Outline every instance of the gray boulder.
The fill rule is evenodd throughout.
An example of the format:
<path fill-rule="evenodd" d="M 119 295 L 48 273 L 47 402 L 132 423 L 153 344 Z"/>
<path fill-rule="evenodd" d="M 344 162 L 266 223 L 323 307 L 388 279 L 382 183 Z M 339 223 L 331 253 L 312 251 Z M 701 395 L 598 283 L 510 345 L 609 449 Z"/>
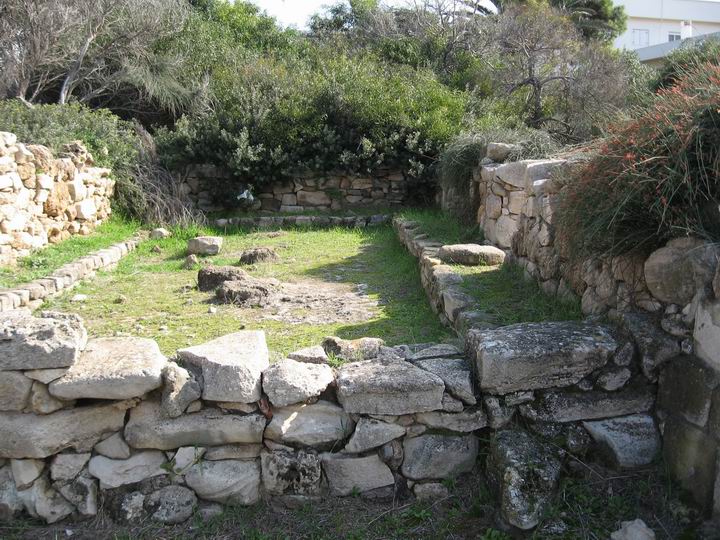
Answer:
<path fill-rule="evenodd" d="M 217 255 L 220 251 L 222 247 L 223 241 L 222 237 L 202 236 L 188 240 L 187 248 L 188 254 L 203 255 Z"/>
<path fill-rule="evenodd" d="M 582 420 L 591 420 L 615 417 L 647 412 L 651 410 L 655 402 L 655 395 L 652 387 L 645 386 L 637 387 L 630 387 L 612 393 L 596 391 L 580 392 L 549 392 L 539 397 L 534 401 L 520 406 L 521 414 L 526 418 L 533 421 L 556 422 L 564 423 Z"/>
<path fill-rule="evenodd" d="M 469 405 L 476 405 L 476 400 L 473 388 L 472 374 L 469 366 L 466 360 L 462 358 L 433 358 L 413 361 L 414 365 L 436 375 L 442 379 L 445 385 L 447 392 L 458 399 Z"/>
<path fill-rule="evenodd" d="M 86 469 L 76 478 L 68 483 L 56 483 L 54 486 L 64 498 L 74 505 L 78 514 L 82 517 L 91 517 L 96 515 L 98 511 L 98 481 L 90 476 Z"/>
<path fill-rule="evenodd" d="M 385 342 L 381 339 L 377 338 L 370 338 L 366 337 L 354 340 L 346 340 L 336 337 L 328 337 L 323 340 L 322 346 L 327 355 L 331 354 L 340 359 L 351 362 L 377 358 L 380 354 L 381 349 L 385 346 Z"/>
<path fill-rule="evenodd" d="M 393 440 L 405 435 L 405 428 L 397 424 L 384 422 L 379 420 L 363 417 L 361 417 L 358 421 L 353 434 L 344 450 L 347 453 L 361 453 L 381 446 Z"/>
<path fill-rule="evenodd" d="M 652 417 L 647 414 L 640 414 L 597 421 L 583 422 L 583 425 L 597 445 L 599 450 L 616 469 L 630 469 L 650 465 L 659 453 L 661 443 L 659 432 Z"/>
<path fill-rule="evenodd" d="M 490 245 L 468 244 L 458 244 L 456 245 L 444 245 L 439 250 L 437 256 L 442 262 L 474 266 L 480 265 L 487 266 L 493 266 L 502 264 L 505 259 L 505 252 L 498 248 Z"/>
<path fill-rule="evenodd" d="M 412 480 L 438 479 L 451 478 L 472 470 L 476 461 L 479 447 L 477 438 L 472 435 L 460 436 L 455 436 L 435 434 L 430 434 L 404 439 L 403 446 L 404 460 L 401 469 L 403 475 Z"/>
<path fill-rule="evenodd" d="M 124 438 L 132 448 L 171 450 L 186 446 L 211 446 L 232 443 L 261 443 L 266 419 L 260 414 L 243 415 L 225 414 L 216 409 L 205 409 L 197 413 L 184 415 L 177 418 L 168 418 L 162 414 L 160 405 L 153 401 L 145 401 L 131 411 L 130 419 L 125 427 Z"/>
<path fill-rule="evenodd" d="M 355 492 L 361 493 L 387 486 L 394 486 L 395 480 L 389 467 L 382 462 L 376 454 L 364 457 L 351 457 L 335 454 L 322 454 L 322 465 L 329 484 L 331 495 L 347 496 Z"/>
<path fill-rule="evenodd" d="M 74 364 L 87 342 L 87 333 L 80 319 L 76 317 L 58 318 L 45 317 L 37 318 L 22 313 L 17 316 L 0 318 L 0 371 L 13 370 L 29 370 L 67 367 Z"/>
<path fill-rule="evenodd" d="M 23 505 L 26 511 L 33 517 L 43 519 L 49 524 L 55 523 L 69 516 L 76 509 L 68 501 L 53 488 L 45 477 L 39 477 L 29 489 L 23 490 L 18 492 L 19 498 L 23 501 Z"/>
<path fill-rule="evenodd" d="M 131 451 L 129 447 L 123 438 L 121 433 L 116 433 L 105 439 L 95 445 L 94 450 L 97 454 L 114 459 L 126 459 L 130 457 Z"/>
<path fill-rule="evenodd" d="M 487 146 L 486 157 L 494 162 L 500 163 L 506 160 L 513 152 L 517 152 L 521 149 L 519 145 L 503 143 L 489 143 Z"/>
<path fill-rule="evenodd" d="M 315 345 L 317 346 L 308 347 L 288 354 L 288 358 L 300 362 L 316 364 L 326 364 L 328 360 L 327 354 L 321 345 Z"/>
<path fill-rule="evenodd" d="M 313 397 L 319 396 L 334 380 L 334 374 L 332 368 L 325 364 L 302 363 L 291 359 L 284 359 L 272 365 L 263 372 L 263 389 L 275 407 L 282 407 L 303 402 Z"/>
<path fill-rule="evenodd" d="M 523 323 L 490 330 L 471 330 L 468 334 L 468 349 L 475 364 L 480 390 L 500 395 L 522 390 L 542 389 L 575 384 L 596 369 L 604 366 L 618 347 L 618 343 L 605 326 L 579 322 L 549 322 L 545 323 Z"/>
<path fill-rule="evenodd" d="M 27 406 L 33 384 L 32 380 L 24 375 L 21 371 L 4 371 L 0 377 L 0 411 L 22 411 Z"/>
<path fill-rule="evenodd" d="M 308 405 L 296 405 L 274 409 L 272 419 L 265 430 L 265 438 L 285 445 L 305 447 L 330 447 L 346 439 L 353 431 L 354 423 L 345 410 L 332 403 L 321 400 L 314 404 Z"/>
<path fill-rule="evenodd" d="M 262 479 L 265 490 L 272 495 L 282 495 L 287 492 L 302 495 L 313 495 L 319 492 L 322 473 L 320 458 L 315 454 L 301 450 L 297 452 L 276 451 L 272 452 L 263 451 L 261 455 Z"/>
<path fill-rule="evenodd" d="M 679 340 L 671 336 L 662 330 L 658 321 L 650 315 L 639 313 L 623 313 L 620 318 L 621 325 L 626 333 L 630 335 L 637 345 L 640 355 L 641 367 L 644 375 L 652 381 L 657 380 L 658 368 L 667 361 L 680 354 L 680 347 Z"/>
<path fill-rule="evenodd" d="M 23 507 L 23 503 L 18 494 L 11 470 L 9 466 L 0 467 L 0 522 L 9 521 L 22 511 Z"/>
<path fill-rule="evenodd" d="M 190 404 L 200 399 L 202 392 L 201 386 L 190 372 L 173 362 L 168 362 L 164 368 L 162 373 L 163 379 L 163 388 L 161 404 L 162 411 L 167 417 L 174 418 L 181 416 L 186 410 Z"/>
<path fill-rule="evenodd" d="M 261 396 L 261 374 L 269 365 L 269 353 L 263 331 L 243 331 L 230 334 L 201 345 L 179 350 L 177 354 L 182 361 L 201 370 L 203 382 L 203 399 L 212 401 L 248 403 L 258 401 Z"/>
<path fill-rule="evenodd" d="M 351 413 L 389 415 L 408 414 L 442 409 L 442 399 L 445 388 L 443 380 L 439 377 L 404 361 L 390 362 L 364 361 L 345 365 L 339 371 L 337 378 L 337 396 L 344 409 Z"/>
<path fill-rule="evenodd" d="M 183 523 L 191 517 L 197 504 L 197 498 L 194 492 L 187 488 L 175 485 L 165 487 L 149 495 L 145 500 L 145 508 L 150 514 L 152 520 L 167 524 L 176 524 Z"/>
<path fill-rule="evenodd" d="M 254 504 L 260 500 L 261 470 L 259 460 L 245 461 L 226 460 L 224 461 L 204 461 L 191 467 L 185 476 L 186 485 L 194 490 L 198 497 L 202 499 L 237 506 L 246 506 Z"/>
<path fill-rule="evenodd" d="M 48 388 L 50 394 L 58 398 L 67 400 L 91 398 L 98 399 L 125 399 L 142 396 L 162 385 L 162 371 L 167 361 L 154 340 L 141 338 L 100 338 L 89 341 L 86 349 L 65 375 L 51 383 Z"/>
<path fill-rule="evenodd" d="M 505 430 L 497 433 L 490 444 L 489 453 L 486 463 L 488 483 L 499 499 L 501 514 L 508 523 L 523 530 L 533 529 L 538 523 L 557 489 L 561 471 L 561 462 L 555 449 L 549 445 L 537 441 L 525 432 L 516 430 Z"/>
<path fill-rule="evenodd" d="M 129 484 L 134 484 L 153 477 L 169 474 L 162 466 L 167 462 L 165 454 L 159 451 L 147 451 L 137 453 L 125 460 L 116 460 L 101 456 L 96 456 L 90 459 L 88 467 L 89 473 L 100 481 L 100 488 L 105 489 L 115 488 Z"/>

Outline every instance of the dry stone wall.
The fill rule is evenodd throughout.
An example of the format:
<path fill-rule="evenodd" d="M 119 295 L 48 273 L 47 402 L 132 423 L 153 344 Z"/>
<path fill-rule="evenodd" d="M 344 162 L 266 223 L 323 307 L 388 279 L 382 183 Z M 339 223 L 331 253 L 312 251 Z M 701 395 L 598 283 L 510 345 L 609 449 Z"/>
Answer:
<path fill-rule="evenodd" d="M 346 175 L 339 173 L 320 176 L 313 174 L 296 173 L 291 181 L 275 183 L 262 188 L 256 193 L 254 209 L 274 212 L 295 213 L 309 210 L 326 211 L 370 206 L 387 207 L 399 207 L 407 200 L 409 192 L 409 182 L 401 171 L 381 170 L 371 175 L 366 176 Z M 213 185 L 227 182 L 230 178 L 230 172 L 211 165 L 196 165 L 187 168 L 183 175 L 181 187 L 182 193 L 187 195 L 204 211 L 219 211 L 226 210 L 213 197 Z"/>
<path fill-rule="evenodd" d="M 658 434 L 650 415 L 655 398 L 631 339 L 603 325 L 576 322 L 527 325 L 469 332 L 465 351 L 448 344 L 386 346 L 381 339 L 363 338 L 352 342 L 333 337 L 271 365 L 263 331 L 243 331 L 178 351 L 173 359 L 165 358 L 153 340 L 123 337 L 89 339 L 79 316 L 46 312 L 37 316 L 18 310 L 2 315 L 0 347 L 0 516 L 7 519 L 24 512 L 49 522 L 93 517 L 102 506 L 116 523 L 148 519 L 168 523 L 185 522 L 198 507 L 210 510 L 213 503 L 248 506 L 270 496 L 286 504 L 306 503 L 316 497 L 358 495 L 389 500 L 444 497 L 449 489 L 443 481 L 474 470 L 482 441 L 488 440 L 487 475 L 505 521 L 519 529 L 535 528 L 554 495 L 567 455 L 556 442 L 582 456 L 596 440 L 604 442 L 605 452 L 623 468 L 648 465 L 658 451 Z M 346 363 L 335 369 L 328 364 L 330 355 Z M 518 427 L 515 419 L 521 417 L 533 435 Z M 536 475 L 543 481 L 525 482 L 526 475 Z M 554 446 L 541 441 L 552 437 Z"/>
<path fill-rule="evenodd" d="M 51 243 L 58 243 L 76 234 L 87 235 L 111 214 L 110 203 L 115 183 L 109 169 L 94 167 L 92 157 L 81 143 L 76 141 L 65 146 L 63 151 L 56 157 L 44 146 L 23 144 L 11 133 L 0 132 L 0 264 L 12 264 L 17 257 L 27 255 L 31 250 L 41 248 Z"/>
<path fill-rule="evenodd" d="M 660 397 L 656 417 L 665 436 L 663 452 L 672 474 L 708 512 L 720 513 L 720 425 L 715 417 L 720 408 L 720 246 L 692 237 L 675 238 L 646 258 L 625 256 L 592 258 L 580 264 L 570 264 L 558 240 L 555 213 L 562 190 L 562 173 L 573 162 L 561 159 L 504 162 L 505 152 L 492 152 L 492 160 L 484 159 L 474 176 L 480 201 L 476 218 L 489 242 L 506 251 L 507 260 L 524 267 L 526 279 L 535 280 L 546 293 L 580 301 L 583 313 L 590 317 L 607 317 L 625 333 L 633 337 L 643 376 L 651 383 L 659 382 Z"/>

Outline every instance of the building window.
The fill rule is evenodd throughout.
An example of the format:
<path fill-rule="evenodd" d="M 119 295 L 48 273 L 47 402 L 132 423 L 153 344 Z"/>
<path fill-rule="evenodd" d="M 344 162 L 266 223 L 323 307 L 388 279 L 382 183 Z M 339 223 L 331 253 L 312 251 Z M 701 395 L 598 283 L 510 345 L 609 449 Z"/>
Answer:
<path fill-rule="evenodd" d="M 649 30 L 643 29 L 632 29 L 632 42 L 634 46 L 641 47 L 649 46 Z"/>
<path fill-rule="evenodd" d="M 677 32 L 670 32 L 668 35 L 668 42 L 673 42 L 682 40 L 681 39 L 681 33 Z"/>

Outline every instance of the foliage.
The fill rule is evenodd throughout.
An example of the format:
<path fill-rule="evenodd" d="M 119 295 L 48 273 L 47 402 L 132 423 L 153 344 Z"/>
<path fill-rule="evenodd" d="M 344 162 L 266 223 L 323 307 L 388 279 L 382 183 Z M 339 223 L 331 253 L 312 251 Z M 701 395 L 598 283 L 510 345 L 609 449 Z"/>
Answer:
<path fill-rule="evenodd" d="M 709 37 L 700 41 L 683 42 L 680 47 L 676 49 L 667 56 L 655 79 L 651 82 L 651 90 L 657 91 L 663 88 L 667 88 L 677 83 L 679 78 L 691 68 L 707 63 L 720 64 L 720 39 L 715 37 Z"/>
<path fill-rule="evenodd" d="M 22 0 L 6 0 L 0 10 L 0 97 L 14 97 L 29 103 L 67 103 L 74 98 L 83 103 L 102 104 L 115 100 L 118 105 L 135 109 L 141 104 L 155 103 L 172 108 L 180 105 L 190 94 L 177 82 L 177 63 L 174 58 L 157 54 L 154 46 L 157 41 L 179 30 L 188 12 L 185 0 L 59 0 L 52 2 L 29 2 Z"/>
<path fill-rule="evenodd" d="M 558 214 L 561 226 L 559 232 L 571 255 L 607 253 L 647 252 L 678 236 L 695 235 L 717 241 L 720 237 L 720 65 L 708 63 L 696 66 L 685 72 L 674 86 L 659 91 L 652 106 L 634 119 L 613 128 L 597 150 L 595 157 L 572 174 L 564 191 Z"/>
<path fill-rule="evenodd" d="M 399 166 L 420 177 L 427 175 L 432 159 L 456 131 L 464 112 L 464 96 L 443 87 L 430 72 L 389 66 L 364 57 L 351 58 L 325 48 L 302 58 L 276 58 L 247 52 L 244 59 L 225 71 L 217 70 L 211 87 L 215 95 L 216 106 L 208 111 L 186 116 L 177 123 L 174 130 L 160 130 L 157 138 L 160 150 L 168 166 L 177 167 L 188 162 L 207 162 L 229 167 L 234 174 L 233 184 L 217 186 L 217 195 L 227 200 L 227 194 L 241 189 L 243 185 L 256 185 L 288 178 L 293 171 L 306 168 L 317 171 L 340 169 L 356 172 L 369 171 L 381 166 Z"/>
<path fill-rule="evenodd" d="M 601 42 L 582 39 L 578 31 L 563 11 L 551 8 L 541 3 L 528 3 L 527 5 L 507 7 L 499 16 L 486 18 L 485 32 L 490 36 L 493 70 L 497 80 L 498 92 L 517 97 L 521 106 L 520 112 L 528 126 L 547 130 L 568 141 L 577 142 L 597 134 L 598 124 L 615 110 L 626 106 L 635 88 L 635 78 L 639 72 L 634 66 L 632 56 L 615 51 Z"/>

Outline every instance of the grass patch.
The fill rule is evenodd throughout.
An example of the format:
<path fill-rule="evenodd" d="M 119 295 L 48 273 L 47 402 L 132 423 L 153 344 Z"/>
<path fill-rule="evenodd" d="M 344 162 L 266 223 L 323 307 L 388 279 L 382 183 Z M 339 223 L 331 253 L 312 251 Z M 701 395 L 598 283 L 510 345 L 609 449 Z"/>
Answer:
<path fill-rule="evenodd" d="M 138 223 L 125 221 L 119 218 L 114 217 L 104 223 L 88 236 L 74 236 L 59 244 L 51 245 L 28 256 L 19 259 L 16 267 L 0 267 L 0 287 L 8 288 L 17 286 L 48 275 L 60 267 L 92 252 L 106 248 L 113 244 L 126 240 L 139 230 L 140 226 Z"/>
<path fill-rule="evenodd" d="M 391 344 L 442 341 L 451 337 L 430 308 L 420 283 L 419 271 L 415 259 L 402 248 L 390 226 L 365 229 L 323 229 L 301 228 L 284 231 L 279 237 L 266 232 L 235 229 L 224 232 L 224 245 L 221 255 L 208 258 L 203 262 L 220 265 L 235 265 L 241 251 L 250 247 L 265 246 L 274 248 L 281 260 L 276 263 L 263 263 L 244 268 L 257 277 L 278 279 L 284 282 L 313 280 L 362 288 L 370 299 L 378 302 L 373 319 L 357 324 L 292 325 L 285 322 L 261 319 L 262 309 L 243 309 L 230 305 L 215 305 L 213 295 L 196 291 L 197 270 L 183 270 L 187 239 L 201 233 L 218 234 L 213 228 L 176 230 L 172 238 L 146 242 L 121 262 L 115 271 L 99 273 L 95 279 L 47 302 L 44 307 L 80 313 L 92 336 L 133 335 L 156 339 L 165 354 L 172 355 L 179 348 L 197 344 L 243 329 L 262 329 L 266 331 L 268 344 L 276 358 L 299 348 L 319 344 L 328 334 L 350 339 L 366 336 L 381 337 Z M 70 300 L 78 292 L 89 296 L 88 302 L 75 303 Z M 215 313 L 208 312 L 211 305 L 217 309 Z"/>
<path fill-rule="evenodd" d="M 527 322 L 578 320 L 583 318 L 579 302 L 564 301 L 556 297 L 547 295 L 535 283 L 525 279 L 522 268 L 515 265 L 489 266 L 469 266 L 453 265 L 454 270 L 463 276 L 462 288 L 476 300 L 477 309 L 485 312 L 490 315 L 496 324 L 505 325 Z"/>
<path fill-rule="evenodd" d="M 461 224 L 455 217 L 436 209 L 410 209 L 402 211 L 399 215 L 400 217 L 417 222 L 424 233 L 428 235 L 431 239 L 439 241 L 445 244 L 470 243 L 481 243 L 484 239 L 483 231 L 477 226 L 470 226 Z"/>

